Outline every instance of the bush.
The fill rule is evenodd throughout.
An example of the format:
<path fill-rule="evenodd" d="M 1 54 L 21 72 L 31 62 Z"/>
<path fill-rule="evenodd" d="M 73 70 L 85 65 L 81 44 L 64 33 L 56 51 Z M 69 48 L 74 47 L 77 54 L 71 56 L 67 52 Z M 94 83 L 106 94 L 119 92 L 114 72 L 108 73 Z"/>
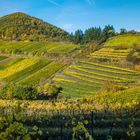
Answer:
<path fill-rule="evenodd" d="M 133 63 L 134 64 L 139 64 L 140 62 L 140 57 L 139 59 L 140 54 L 140 50 L 136 48 L 134 49 L 128 54 L 127 59 L 129 61 Z"/>
<path fill-rule="evenodd" d="M 26 100 L 30 100 L 37 99 L 38 93 L 36 88 L 32 86 L 26 85 L 18 85 L 10 84 L 8 85 L 7 85 L 1 89 L 0 93 L 0 97 L 3 99 L 15 99 Z"/>
<path fill-rule="evenodd" d="M 72 131 L 73 131 L 72 138 L 72 140 L 93 140 L 93 139 L 86 128 L 85 127 L 83 123 L 79 122 L 78 122 L 77 126 L 74 127 Z"/>
<path fill-rule="evenodd" d="M 61 87 L 57 87 L 57 86 L 53 84 L 47 84 L 49 83 L 45 84 L 44 86 L 40 87 L 39 91 L 40 89 L 40 98 L 42 99 L 46 99 L 57 98 L 58 94 L 61 93 L 62 88 Z"/>
<path fill-rule="evenodd" d="M 102 85 L 101 90 L 107 92 L 116 92 L 120 90 L 124 90 L 125 88 L 125 87 L 118 85 L 116 82 L 112 81 L 108 81 L 106 82 Z"/>

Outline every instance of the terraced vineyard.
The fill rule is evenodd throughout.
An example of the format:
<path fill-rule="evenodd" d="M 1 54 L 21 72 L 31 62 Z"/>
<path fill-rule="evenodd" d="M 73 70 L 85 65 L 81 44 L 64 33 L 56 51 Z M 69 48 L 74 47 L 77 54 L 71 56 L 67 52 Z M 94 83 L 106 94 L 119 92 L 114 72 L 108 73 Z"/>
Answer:
<path fill-rule="evenodd" d="M 78 46 L 73 44 L 62 43 L 58 42 L 60 43 L 54 42 L 24 42 L 20 41 L 22 42 L 0 42 L 0 53 L 3 54 L 8 54 L 13 55 L 15 54 L 20 55 L 37 56 L 49 56 L 64 55 L 69 53 L 73 51 L 78 48 Z"/>
<path fill-rule="evenodd" d="M 1 61 L 7 58 L 8 57 L 2 56 L 0 56 L 0 61 Z"/>
<path fill-rule="evenodd" d="M 100 59 L 104 60 L 113 61 L 117 61 L 126 60 L 127 57 L 131 50 L 131 49 L 120 50 L 116 50 L 112 48 L 103 48 L 95 52 L 90 54 L 91 55 L 88 55 L 89 58 L 93 58 L 97 60 L 102 60 Z"/>
<path fill-rule="evenodd" d="M 58 75 L 53 79 L 56 83 L 58 85 L 63 87 L 63 95 L 67 96 L 68 97 L 81 97 L 89 95 L 93 95 L 100 89 L 101 85 L 108 81 L 113 81 L 125 87 L 129 86 L 128 85 L 133 83 L 133 84 L 137 82 L 138 77 L 140 74 L 139 72 L 131 70 L 113 66 L 100 64 L 92 62 L 91 62 L 80 61 L 76 63 L 78 64 L 72 65 L 69 68 L 65 69 L 63 73 Z M 136 77 L 137 75 L 137 78 L 134 77 Z"/>
<path fill-rule="evenodd" d="M 64 66 L 65 64 L 58 62 L 54 62 L 47 59 L 43 59 L 27 58 L 26 59 L 22 58 L 9 58 L 9 60 L 4 63 L 0 64 L 0 81 L 1 79 L 2 83 L 17 82 L 26 84 L 30 84 L 37 85 L 41 82 L 48 80 L 46 79 L 48 78 Z"/>
<path fill-rule="evenodd" d="M 63 67 L 64 67 L 64 64 L 62 63 L 57 62 L 53 62 L 49 64 L 38 71 L 32 74 L 28 77 L 20 81 L 20 83 L 25 84 L 29 84 L 29 83 L 33 85 L 36 85 L 44 83 L 50 76 L 54 74 Z"/>
<path fill-rule="evenodd" d="M 131 48 L 136 46 L 140 46 L 140 35 L 138 34 L 128 34 L 124 35 L 121 35 L 110 38 L 104 45 L 104 46 L 111 47 L 119 47 L 117 46 Z"/>

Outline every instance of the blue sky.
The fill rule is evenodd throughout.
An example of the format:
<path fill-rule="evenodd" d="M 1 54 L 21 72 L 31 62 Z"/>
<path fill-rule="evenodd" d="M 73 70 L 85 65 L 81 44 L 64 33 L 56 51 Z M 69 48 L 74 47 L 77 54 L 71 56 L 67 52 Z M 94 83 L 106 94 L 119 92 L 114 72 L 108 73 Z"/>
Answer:
<path fill-rule="evenodd" d="M 140 0 L 0 0 L 0 16 L 15 12 L 24 12 L 33 16 L 37 17 L 41 19 L 64 29 L 69 32 L 72 32 L 76 30 L 76 29 L 80 29 L 84 30 L 87 28 L 95 26 L 99 26 L 104 27 L 104 25 L 109 24 L 113 25 L 118 32 L 120 28 L 125 28 L 129 30 L 134 29 L 140 31 Z"/>

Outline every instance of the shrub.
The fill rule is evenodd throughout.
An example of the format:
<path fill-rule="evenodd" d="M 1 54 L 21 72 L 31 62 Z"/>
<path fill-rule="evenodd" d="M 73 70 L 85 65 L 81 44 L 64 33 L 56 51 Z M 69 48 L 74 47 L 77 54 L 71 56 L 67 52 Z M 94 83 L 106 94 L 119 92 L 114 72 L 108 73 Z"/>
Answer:
<path fill-rule="evenodd" d="M 135 70 L 140 71 L 140 62 L 138 65 L 137 63 L 134 67 Z"/>
<path fill-rule="evenodd" d="M 119 86 L 116 82 L 112 81 L 108 81 L 106 82 L 102 85 L 101 90 L 107 92 L 116 92 L 120 90 L 124 90 L 125 88 L 123 86 Z"/>
<path fill-rule="evenodd" d="M 140 57 L 139 59 L 140 54 L 139 50 L 133 49 L 135 50 L 133 50 L 128 54 L 127 59 L 129 61 L 133 63 L 134 64 L 139 64 L 140 62 Z"/>
<path fill-rule="evenodd" d="M 28 85 L 18 85 L 11 84 L 7 85 L 1 89 L 0 93 L 0 97 L 3 99 L 13 99 L 28 100 L 37 99 L 38 93 L 36 88 L 32 86 Z"/>
<path fill-rule="evenodd" d="M 93 139 L 85 127 L 83 123 L 78 122 L 77 126 L 73 128 L 72 140 L 93 140 Z"/>
<path fill-rule="evenodd" d="M 53 84 L 47 84 L 49 83 L 45 84 L 44 86 L 40 87 L 40 90 L 39 88 L 41 95 L 40 93 L 40 98 L 47 99 L 53 98 L 57 98 L 58 94 L 61 93 L 62 88 L 61 87 L 57 87 L 57 86 Z"/>

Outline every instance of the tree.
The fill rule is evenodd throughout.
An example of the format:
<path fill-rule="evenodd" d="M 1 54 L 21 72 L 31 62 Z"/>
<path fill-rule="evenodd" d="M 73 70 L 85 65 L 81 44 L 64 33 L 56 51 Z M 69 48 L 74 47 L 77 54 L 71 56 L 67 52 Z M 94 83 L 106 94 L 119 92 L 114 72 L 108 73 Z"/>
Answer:
<path fill-rule="evenodd" d="M 10 84 L 5 86 L 1 89 L 0 94 L 0 98 L 5 99 L 13 99 L 28 100 L 37 99 L 38 93 L 36 88 L 32 86 L 28 85 L 20 85 Z"/>
<path fill-rule="evenodd" d="M 94 27 L 90 28 L 85 31 L 84 38 L 84 42 L 87 43 L 93 41 L 99 41 L 102 37 L 102 31 L 100 27 L 95 27 L 93 28 Z"/>
<path fill-rule="evenodd" d="M 120 34 L 124 34 L 127 33 L 127 30 L 123 28 L 120 29 Z"/>
<path fill-rule="evenodd" d="M 40 87 L 40 92 L 41 94 L 40 95 L 41 99 L 48 99 L 53 98 L 57 98 L 58 94 L 61 93 L 62 88 L 61 87 L 57 87 L 57 86 L 53 84 L 47 84 L 49 83 L 45 84 L 44 86 Z"/>
<path fill-rule="evenodd" d="M 105 40 L 115 35 L 115 30 L 113 26 L 114 25 L 106 25 L 103 30 L 103 32 L 104 40 Z"/>
<path fill-rule="evenodd" d="M 74 38 L 74 42 L 77 44 L 81 44 L 83 39 L 83 31 L 81 30 L 77 30 L 75 33 Z"/>

